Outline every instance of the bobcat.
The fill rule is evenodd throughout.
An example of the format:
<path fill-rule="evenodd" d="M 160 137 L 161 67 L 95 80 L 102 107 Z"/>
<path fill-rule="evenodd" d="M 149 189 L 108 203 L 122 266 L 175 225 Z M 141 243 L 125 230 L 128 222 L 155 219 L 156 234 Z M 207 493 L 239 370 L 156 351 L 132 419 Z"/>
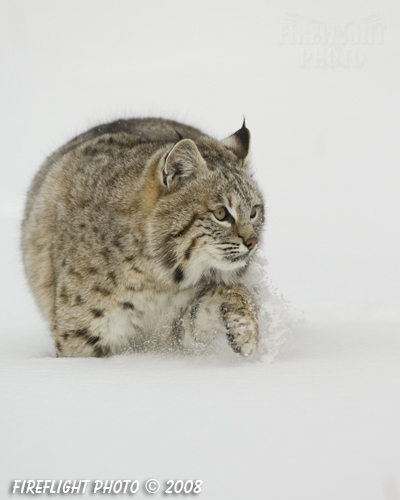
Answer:
<path fill-rule="evenodd" d="M 50 324 L 58 357 L 100 357 L 118 353 L 128 346 L 139 350 L 156 348 L 189 352 L 210 348 L 218 337 L 224 336 L 234 351 L 246 357 L 256 350 L 258 342 L 257 307 L 251 294 L 241 283 L 258 244 L 264 220 L 263 197 L 251 175 L 248 163 L 250 134 L 244 123 L 241 129 L 220 142 L 192 127 L 171 120 L 143 118 L 118 121 L 96 127 L 70 141 L 50 156 L 38 172 L 29 191 L 23 224 L 22 249 L 27 278 L 41 312 Z"/>

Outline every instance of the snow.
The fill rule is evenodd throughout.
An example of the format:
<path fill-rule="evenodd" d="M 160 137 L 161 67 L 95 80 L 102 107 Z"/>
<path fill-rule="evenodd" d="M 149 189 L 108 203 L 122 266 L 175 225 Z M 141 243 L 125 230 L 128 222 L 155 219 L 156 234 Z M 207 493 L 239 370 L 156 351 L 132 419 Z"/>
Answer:
<path fill-rule="evenodd" d="M 0 226 L 1 306 L 0 327 L 0 498 L 9 498 L 13 479 L 138 479 L 142 486 L 147 479 L 203 479 L 203 499 L 348 500 L 400 500 L 400 241 L 398 234 L 400 173 L 398 167 L 400 5 L 390 0 L 365 4 L 351 1 L 265 3 L 152 1 L 146 4 L 121 0 L 115 5 L 105 0 L 54 2 L 47 0 L 5 0 L 0 6 L 0 133 Z M 243 114 L 252 133 L 253 169 L 267 197 L 268 225 L 257 263 L 249 280 L 261 297 L 262 343 L 258 358 L 249 362 L 227 351 L 210 356 L 123 355 L 108 359 L 56 359 L 47 326 L 39 316 L 23 276 L 19 247 L 19 229 L 25 193 L 38 166 L 47 154 L 74 135 L 97 123 L 123 116 L 160 115 L 186 121 L 222 139 L 241 126 Z M 366 59 L 362 67 L 316 69 L 299 65 L 300 46 L 280 43 L 281 26 L 292 22 L 293 14 L 331 25 L 350 21 L 361 25 L 369 15 L 379 15 L 384 26 L 384 43 L 360 44 Z M 138 498 L 147 498 L 141 487 Z"/>
<path fill-rule="evenodd" d="M 1 369 L 2 425 L 2 486 L 3 492 L 14 478 L 138 479 L 142 482 L 151 477 L 164 481 L 168 479 L 202 479 L 204 483 L 202 498 L 314 498 L 335 499 L 382 498 L 383 481 L 398 476 L 400 442 L 399 427 L 400 343 L 397 324 L 388 324 L 378 330 L 375 325 L 346 324 L 312 325 L 298 325 L 294 347 L 274 363 L 250 363 L 209 358 L 169 358 L 153 356 L 119 356 L 108 359 L 57 359 L 49 356 L 52 346 L 45 336 L 36 333 L 36 349 L 32 347 L 30 356 L 21 346 L 26 337 L 3 340 Z"/>

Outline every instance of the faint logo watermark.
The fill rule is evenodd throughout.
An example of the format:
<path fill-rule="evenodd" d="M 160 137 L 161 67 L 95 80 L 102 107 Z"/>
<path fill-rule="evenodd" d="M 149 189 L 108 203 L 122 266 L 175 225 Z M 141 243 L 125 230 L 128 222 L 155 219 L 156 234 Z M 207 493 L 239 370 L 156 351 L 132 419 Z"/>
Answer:
<path fill-rule="evenodd" d="M 299 50 L 299 67 L 304 68 L 327 69 L 335 70 L 341 68 L 362 68 L 365 64 L 365 46 L 383 44 L 386 26 L 381 20 L 380 15 L 374 15 L 356 20 L 339 23 L 328 23 L 305 17 L 297 14 L 286 13 L 287 22 L 280 25 L 279 36 L 279 45 L 297 46 Z"/>

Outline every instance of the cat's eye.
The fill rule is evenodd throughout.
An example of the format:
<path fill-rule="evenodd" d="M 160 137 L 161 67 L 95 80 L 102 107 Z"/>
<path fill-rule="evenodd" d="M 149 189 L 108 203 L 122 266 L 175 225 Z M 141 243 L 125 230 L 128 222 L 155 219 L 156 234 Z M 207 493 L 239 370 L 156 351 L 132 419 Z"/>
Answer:
<path fill-rule="evenodd" d="M 221 208 L 216 209 L 213 213 L 216 218 L 221 221 L 225 218 L 227 214 L 227 210 L 223 207 L 219 207 Z"/>
<path fill-rule="evenodd" d="M 254 206 L 251 211 L 250 217 L 252 218 L 256 218 L 255 217 L 257 214 L 257 208 Z"/>

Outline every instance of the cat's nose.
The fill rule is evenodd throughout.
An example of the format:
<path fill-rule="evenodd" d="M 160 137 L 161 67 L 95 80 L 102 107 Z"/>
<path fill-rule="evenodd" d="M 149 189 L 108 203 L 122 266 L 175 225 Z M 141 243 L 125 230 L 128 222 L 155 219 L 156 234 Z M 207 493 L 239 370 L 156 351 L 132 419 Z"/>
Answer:
<path fill-rule="evenodd" d="M 252 250 L 257 245 L 258 241 L 258 239 L 256 238 L 249 238 L 245 243 L 245 244 L 249 250 Z"/>

